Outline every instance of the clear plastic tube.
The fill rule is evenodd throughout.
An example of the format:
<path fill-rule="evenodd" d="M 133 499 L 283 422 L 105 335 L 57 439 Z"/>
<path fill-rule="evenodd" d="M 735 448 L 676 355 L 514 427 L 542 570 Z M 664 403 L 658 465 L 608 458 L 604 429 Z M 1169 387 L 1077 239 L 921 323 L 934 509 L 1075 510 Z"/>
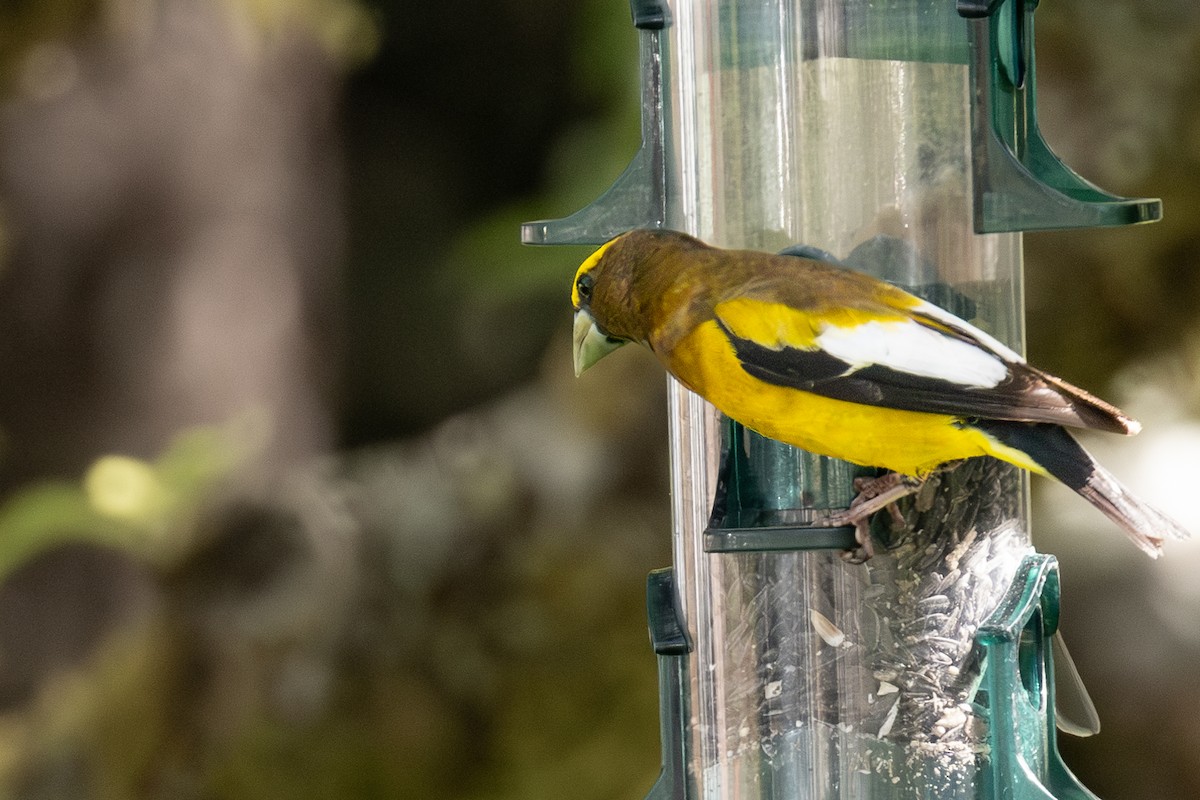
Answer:
<path fill-rule="evenodd" d="M 712 408 L 674 383 L 671 392 L 676 583 L 693 642 L 690 761 L 693 780 L 703 798 L 975 798 L 985 737 L 972 700 L 979 671 L 972 637 L 976 626 L 994 609 L 1029 548 L 1024 479 L 1007 466 L 984 460 L 969 461 L 907 508 L 908 522 L 867 565 L 852 566 L 832 552 L 706 554 L 702 544 L 721 448 L 747 446 L 774 481 L 780 506 L 845 505 L 851 494 L 851 466 L 755 440 L 722 443 L 723 422 Z M 858 249 L 857 264 L 950 308 L 1016 348 L 1022 345 L 1020 234 L 975 235 L 972 230 L 968 69 L 959 46 L 967 37 L 933 0 L 759 0 L 678 0 L 666 45 L 673 191 L 668 223 L 718 245 L 775 250 L 802 242 L 844 258 Z"/>

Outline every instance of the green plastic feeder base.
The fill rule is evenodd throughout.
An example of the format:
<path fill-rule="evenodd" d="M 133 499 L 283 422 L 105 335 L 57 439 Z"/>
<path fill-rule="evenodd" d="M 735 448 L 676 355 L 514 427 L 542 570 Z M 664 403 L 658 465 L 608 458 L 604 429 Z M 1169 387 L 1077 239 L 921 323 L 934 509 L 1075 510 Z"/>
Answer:
<path fill-rule="evenodd" d="M 1027 557 L 1002 603 L 977 634 L 977 642 L 984 650 L 985 664 L 980 697 L 988 711 L 991 753 L 986 779 L 995 800 L 1099 800 L 1068 770 L 1057 748 L 1053 659 L 1049 640 L 1058 629 L 1060 589 L 1058 565 L 1054 556 L 1037 554 Z"/>
<path fill-rule="evenodd" d="M 1054 706 L 1053 658 L 1049 641 L 1058 628 L 1060 588 L 1058 566 L 1054 556 L 1035 554 L 1026 557 L 1000 605 L 978 632 L 975 640 L 983 660 L 982 680 L 973 703 L 987 723 L 989 754 L 983 758 L 978 797 L 989 800 L 1099 800 L 1066 768 L 1057 748 Z M 678 606 L 671 567 L 650 573 L 647 594 L 651 640 L 658 658 L 661 721 L 662 771 L 646 800 L 699 800 L 689 777 L 689 658 L 692 647 Z M 907 785 L 920 784 L 920 776 L 908 776 Z M 938 796 L 933 789 L 922 797 Z"/>

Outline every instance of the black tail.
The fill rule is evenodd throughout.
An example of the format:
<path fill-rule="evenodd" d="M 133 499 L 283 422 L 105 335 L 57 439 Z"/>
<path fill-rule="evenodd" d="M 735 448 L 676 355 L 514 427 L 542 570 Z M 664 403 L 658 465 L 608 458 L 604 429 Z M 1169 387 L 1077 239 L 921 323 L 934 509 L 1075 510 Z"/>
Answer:
<path fill-rule="evenodd" d="M 1006 446 L 1016 449 L 1027 455 L 1047 472 L 1083 497 L 1121 527 L 1138 547 L 1152 557 L 1161 555 L 1164 538 L 1185 539 L 1191 534 L 1177 522 L 1132 494 L 1109 472 L 1105 469 L 1061 426 L 1051 424 L 980 420 L 971 423 Z"/>

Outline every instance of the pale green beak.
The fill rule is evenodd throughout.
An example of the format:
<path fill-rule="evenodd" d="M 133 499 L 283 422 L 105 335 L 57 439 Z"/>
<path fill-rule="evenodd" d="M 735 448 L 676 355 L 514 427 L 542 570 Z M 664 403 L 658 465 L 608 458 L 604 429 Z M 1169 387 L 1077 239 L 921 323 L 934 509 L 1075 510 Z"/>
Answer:
<path fill-rule="evenodd" d="M 589 312 L 583 309 L 575 311 L 573 333 L 574 368 L 577 377 L 606 355 L 627 342 L 623 340 L 608 337 L 599 330 Z"/>

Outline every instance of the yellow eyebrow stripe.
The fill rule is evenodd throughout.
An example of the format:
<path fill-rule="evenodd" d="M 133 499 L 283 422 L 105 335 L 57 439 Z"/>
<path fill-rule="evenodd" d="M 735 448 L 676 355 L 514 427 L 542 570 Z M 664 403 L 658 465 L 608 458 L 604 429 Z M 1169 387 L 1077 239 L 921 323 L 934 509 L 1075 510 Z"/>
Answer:
<path fill-rule="evenodd" d="M 572 302 L 573 308 L 578 309 L 580 306 L 580 298 L 578 294 L 578 283 L 579 277 L 594 268 L 603 255 L 621 236 L 617 236 L 602 245 L 582 263 L 576 273 L 572 283 Z"/>

